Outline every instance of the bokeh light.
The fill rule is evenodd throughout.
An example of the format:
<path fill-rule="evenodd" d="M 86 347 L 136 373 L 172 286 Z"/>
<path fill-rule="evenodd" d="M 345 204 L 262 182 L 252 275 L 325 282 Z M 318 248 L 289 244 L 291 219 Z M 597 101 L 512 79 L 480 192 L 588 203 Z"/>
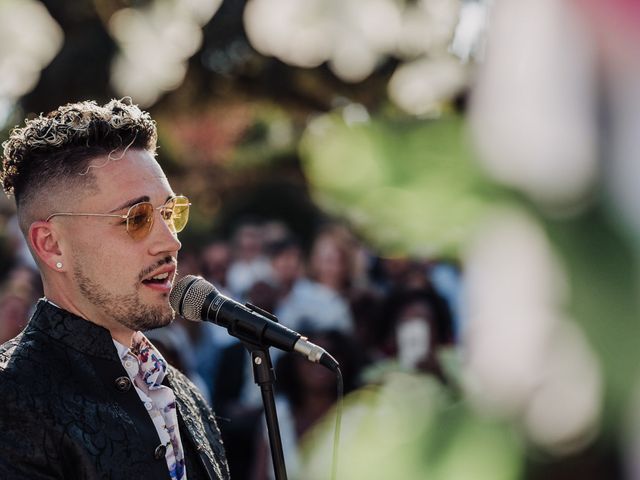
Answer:
<path fill-rule="evenodd" d="M 62 46 L 64 35 L 62 30 L 49 13 L 42 3 L 32 0 L 3 0 L 0 4 L 0 103 L 5 111 L 9 109 L 8 103 L 17 100 L 20 96 L 30 92 L 39 80 L 41 71 L 55 56 Z M 0 115 L 0 125 L 4 122 Z"/>
<path fill-rule="evenodd" d="M 389 83 L 389 97 L 403 110 L 414 115 L 425 115 L 439 111 L 441 106 L 448 100 L 455 96 L 468 82 L 467 73 L 463 65 L 454 57 L 445 56 L 440 58 L 422 59 L 403 64 L 395 71 Z"/>
<path fill-rule="evenodd" d="M 221 0 L 191 0 L 187 2 L 172 1 L 154 2 L 142 9 L 126 8 L 114 13 L 109 22 L 110 31 L 120 47 L 120 52 L 113 60 L 111 81 L 116 92 L 123 96 L 127 95 L 143 106 L 150 106 L 164 93 L 178 87 L 185 77 L 187 60 L 198 50 L 202 41 L 201 27 L 209 21 L 221 4 Z"/>

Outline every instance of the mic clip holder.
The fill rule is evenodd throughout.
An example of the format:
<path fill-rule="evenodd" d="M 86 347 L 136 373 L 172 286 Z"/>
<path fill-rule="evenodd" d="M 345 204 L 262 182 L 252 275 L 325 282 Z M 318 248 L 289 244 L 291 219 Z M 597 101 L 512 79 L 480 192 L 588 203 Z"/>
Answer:
<path fill-rule="evenodd" d="M 248 302 L 246 302 L 245 305 L 249 310 L 259 314 L 271 320 L 276 323 L 280 323 L 277 317 L 273 314 L 267 311 L 262 309 L 259 307 Z"/>
<path fill-rule="evenodd" d="M 269 350 L 269 347 L 258 345 L 244 340 L 240 340 L 251 356 L 251 361 L 255 383 L 260 387 L 264 409 L 269 439 L 272 461 L 276 480 L 287 480 L 287 475 L 279 426 L 273 390 L 273 384 L 275 380 L 275 375 Z M 247 303 L 247 308 L 257 308 L 252 306 Z M 258 309 L 258 313 L 262 314 L 266 313 Z"/>

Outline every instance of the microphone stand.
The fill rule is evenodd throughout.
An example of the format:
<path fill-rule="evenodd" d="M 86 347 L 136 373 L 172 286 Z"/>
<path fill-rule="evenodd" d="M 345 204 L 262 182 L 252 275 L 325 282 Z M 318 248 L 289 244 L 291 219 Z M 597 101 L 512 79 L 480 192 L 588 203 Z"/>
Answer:
<path fill-rule="evenodd" d="M 247 341 L 242 340 L 243 344 L 250 354 L 255 383 L 260 387 L 262 396 L 268 433 L 273 466 L 276 480 L 287 480 L 287 476 L 285 464 L 282 444 L 273 391 L 273 384 L 275 380 L 275 376 L 269 351 L 269 347 L 260 346 Z"/>

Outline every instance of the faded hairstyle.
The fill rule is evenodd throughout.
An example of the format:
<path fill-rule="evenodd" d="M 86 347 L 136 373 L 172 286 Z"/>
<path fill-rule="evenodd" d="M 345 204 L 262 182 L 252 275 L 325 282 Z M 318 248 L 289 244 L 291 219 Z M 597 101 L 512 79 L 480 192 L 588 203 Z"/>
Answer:
<path fill-rule="evenodd" d="M 157 137 L 156 126 L 148 113 L 141 110 L 127 98 L 120 100 L 112 100 L 103 107 L 92 101 L 87 101 L 65 105 L 47 114 L 25 121 L 25 126 L 13 128 L 8 140 L 2 144 L 4 152 L 0 177 L 5 194 L 14 196 L 19 212 L 35 200 L 53 192 L 78 186 L 89 186 L 96 181 L 90 170 L 89 163 L 97 157 L 108 156 L 105 161 L 120 158 L 128 148 L 143 149 L 155 154 Z M 26 227 L 21 219 L 21 227 Z"/>

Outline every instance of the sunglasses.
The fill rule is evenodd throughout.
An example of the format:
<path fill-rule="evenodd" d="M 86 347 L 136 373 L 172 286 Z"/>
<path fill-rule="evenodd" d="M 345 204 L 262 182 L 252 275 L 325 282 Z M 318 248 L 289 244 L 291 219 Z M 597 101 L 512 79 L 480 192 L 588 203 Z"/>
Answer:
<path fill-rule="evenodd" d="M 149 202 L 140 202 L 130 207 L 125 215 L 113 214 L 83 213 L 55 213 L 49 216 L 46 220 L 47 222 L 57 216 L 83 216 L 120 218 L 125 220 L 127 233 L 135 240 L 139 240 L 145 238 L 150 232 L 154 222 L 154 211 L 158 210 L 163 220 L 168 226 L 172 233 L 177 233 L 183 230 L 188 222 L 190 202 L 186 196 L 176 196 L 169 199 L 166 203 L 159 207 L 155 207 Z"/>

